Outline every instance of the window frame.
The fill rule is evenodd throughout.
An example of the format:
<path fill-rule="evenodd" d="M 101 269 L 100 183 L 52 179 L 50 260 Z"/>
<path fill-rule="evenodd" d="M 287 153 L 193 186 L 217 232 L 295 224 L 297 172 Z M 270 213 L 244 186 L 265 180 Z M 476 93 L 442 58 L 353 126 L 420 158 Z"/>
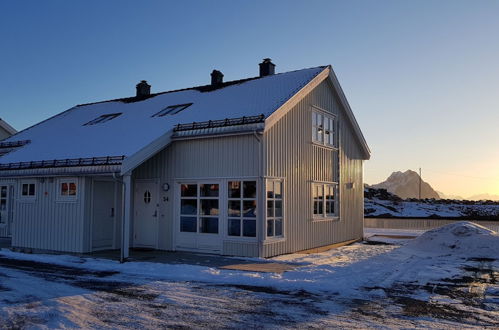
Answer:
<path fill-rule="evenodd" d="M 78 200 L 79 198 L 80 193 L 79 192 L 80 186 L 78 178 L 74 177 L 68 177 L 66 178 L 58 178 L 56 181 L 56 201 L 59 202 L 74 202 Z M 65 184 L 64 183 L 68 184 L 68 193 L 69 191 L 69 184 L 75 184 L 76 187 L 75 191 L 75 195 L 63 195 L 62 192 L 62 184 Z"/>
<path fill-rule="evenodd" d="M 332 149 L 338 149 L 338 127 L 337 116 L 334 114 L 326 111 L 315 106 L 313 106 L 310 112 L 311 116 L 311 131 L 312 143 L 319 146 Z M 326 142 L 326 129 L 324 128 L 326 119 L 332 122 L 331 127 L 327 131 L 328 135 L 332 135 L 333 139 L 333 144 Z M 316 129 L 322 130 L 322 140 L 316 139 Z M 315 116 L 320 116 L 321 120 L 321 124 L 315 124 Z"/>
<path fill-rule="evenodd" d="M 221 235 L 222 214 L 221 210 L 222 202 L 222 198 L 221 183 L 216 180 L 210 181 L 179 181 L 179 192 L 178 199 L 179 197 L 178 222 L 178 232 L 181 234 L 186 234 Z M 217 218 L 218 231 L 217 233 L 201 232 L 201 226 L 202 218 Z M 218 201 L 218 214 L 214 215 L 206 215 L 202 214 L 202 200 L 214 200 Z M 196 214 L 183 214 L 181 205 L 182 200 L 196 200 Z M 207 184 L 218 185 L 218 196 L 201 196 L 201 185 L 205 185 Z M 182 231 L 182 217 L 189 217 L 196 218 L 196 231 Z M 182 196 L 181 190 L 183 185 L 196 185 L 196 196 Z"/>
<path fill-rule="evenodd" d="M 38 189 L 37 181 L 35 180 L 21 180 L 19 183 L 19 191 L 18 195 L 21 202 L 33 202 L 37 199 Z M 28 185 L 28 195 L 23 195 L 23 185 Z M 34 193 L 33 195 L 29 195 L 29 185 L 34 185 Z"/>
<path fill-rule="evenodd" d="M 264 181 L 264 205 L 265 209 L 264 216 L 264 234 L 265 240 L 270 241 L 280 241 L 286 239 L 286 232 L 285 209 L 285 182 L 284 178 L 278 177 L 267 177 Z M 281 198 L 275 198 L 275 194 L 273 198 L 268 198 L 267 182 L 273 182 L 273 188 L 275 192 L 274 183 L 278 181 L 281 185 Z M 279 219 L 282 221 L 282 234 L 277 236 L 275 234 L 275 220 Z M 281 208 L 282 212 L 280 217 L 275 216 L 275 201 L 281 201 Z M 268 221 L 272 219 L 274 223 L 273 226 L 274 235 L 268 237 Z M 270 217 L 268 215 L 268 202 L 273 200 L 274 204 L 273 208 L 274 212 L 274 216 Z"/>
<path fill-rule="evenodd" d="M 122 115 L 121 111 L 120 113 L 117 113 L 103 114 L 94 119 L 89 121 L 82 125 L 85 126 L 92 126 L 98 124 L 102 124 L 107 122 L 113 120 Z"/>
<path fill-rule="evenodd" d="M 168 115 L 175 115 L 190 107 L 193 103 L 187 103 L 183 104 L 171 105 L 166 107 L 152 115 L 151 117 L 164 117 Z"/>
<path fill-rule="evenodd" d="M 260 211 L 259 200 L 260 195 L 259 192 L 259 180 L 256 178 L 229 178 L 225 181 L 226 193 L 226 200 L 225 220 L 226 218 L 224 237 L 229 240 L 239 240 L 256 241 L 259 236 L 259 216 L 258 212 Z M 253 201 L 256 203 L 255 212 L 255 217 L 244 217 L 244 201 Z M 244 225 L 243 227 L 244 220 L 255 221 L 255 236 L 243 236 L 244 229 Z M 236 181 L 241 183 L 240 192 L 240 197 L 229 197 L 229 187 L 228 189 L 229 182 L 234 182 Z M 244 197 L 244 182 L 255 182 L 255 198 L 248 198 Z M 240 202 L 240 216 L 229 216 L 229 203 L 232 201 L 236 201 Z M 230 220 L 235 220 L 239 220 L 240 231 L 240 235 L 229 235 L 229 226 Z"/>
<path fill-rule="evenodd" d="M 311 197 L 312 221 L 321 221 L 340 220 L 340 194 L 339 192 L 340 186 L 338 182 L 311 181 Z M 334 191 L 334 208 L 335 212 L 332 214 L 327 212 L 327 204 L 329 199 L 327 199 L 326 187 L 333 187 Z M 315 203 L 320 200 L 322 204 L 322 213 L 318 214 L 315 213 Z M 322 199 L 315 198 L 315 191 L 316 187 L 322 187 Z"/>

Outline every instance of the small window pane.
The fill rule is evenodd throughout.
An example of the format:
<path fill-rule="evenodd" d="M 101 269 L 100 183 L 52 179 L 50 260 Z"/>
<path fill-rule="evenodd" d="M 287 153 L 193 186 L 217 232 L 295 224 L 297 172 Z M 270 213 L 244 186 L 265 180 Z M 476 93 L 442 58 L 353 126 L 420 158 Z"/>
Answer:
<path fill-rule="evenodd" d="M 3 199 L 4 198 L 7 196 L 7 186 L 2 186 L 1 189 L 1 195 L 0 195 Z"/>
<path fill-rule="evenodd" d="M 231 236 L 241 236 L 241 231 L 240 220 L 238 219 L 229 219 L 228 222 L 228 235 Z"/>
<path fill-rule="evenodd" d="M 68 195 L 69 188 L 67 183 L 65 182 L 61 184 L 61 195 L 65 196 Z"/>
<path fill-rule="evenodd" d="M 27 196 L 28 195 L 29 187 L 28 189 L 28 184 L 22 184 L 22 194 L 23 196 Z"/>
<path fill-rule="evenodd" d="M 282 219 L 276 219 L 274 223 L 275 229 L 275 236 L 282 236 L 283 234 L 283 223 Z"/>
<path fill-rule="evenodd" d="M 323 202 L 321 201 L 314 201 L 314 214 L 319 214 L 317 215 L 323 214 Z"/>
<path fill-rule="evenodd" d="M 256 221 L 254 220 L 250 220 L 244 219 L 243 222 L 243 236 L 248 237 L 256 237 Z"/>
<path fill-rule="evenodd" d="M 7 206 L 6 199 L 1 199 L 0 202 L 0 209 L 1 211 L 5 211 L 6 209 L 6 204 Z"/>
<path fill-rule="evenodd" d="M 69 188 L 68 195 L 73 196 L 77 195 L 76 194 L 76 184 L 72 182 L 70 183 L 69 184 Z"/>
<path fill-rule="evenodd" d="M 275 217 L 282 217 L 282 201 L 278 200 L 276 201 L 275 202 Z"/>
<path fill-rule="evenodd" d="M 218 215 L 219 213 L 219 200 L 217 199 L 204 199 L 202 200 L 201 201 L 201 213 L 199 214 L 206 215 Z"/>
<path fill-rule="evenodd" d="M 197 200 L 187 199 L 182 199 L 181 202 L 181 214 L 188 215 L 196 215 L 197 213 Z"/>
<path fill-rule="evenodd" d="M 278 181 L 274 182 L 275 196 L 275 198 L 282 198 L 282 182 L 276 182 Z"/>
<path fill-rule="evenodd" d="M 241 214 L 241 203 L 238 199 L 237 201 L 229 200 L 228 205 L 228 213 L 229 217 L 239 217 Z"/>
<path fill-rule="evenodd" d="M 201 184 L 200 187 L 200 196 L 207 197 L 218 197 L 219 195 L 219 185 L 217 184 Z"/>
<path fill-rule="evenodd" d="M 267 198 L 274 198 L 274 182 L 272 181 L 267 181 L 266 186 L 267 194 Z"/>
<path fill-rule="evenodd" d="M 201 233 L 205 233 L 218 234 L 218 218 L 201 218 L 200 221 L 200 231 Z"/>
<path fill-rule="evenodd" d="M 196 197 L 197 195 L 197 185 L 195 184 L 182 184 L 181 187 L 181 196 L 184 197 Z"/>
<path fill-rule="evenodd" d="M 244 181 L 243 186 L 243 198 L 256 198 L 256 181 Z"/>
<path fill-rule="evenodd" d="M 228 197 L 231 198 L 240 198 L 241 196 L 241 182 L 239 181 L 229 181 L 228 186 Z"/>
<path fill-rule="evenodd" d="M 180 231 L 183 232 L 194 232 L 198 231 L 196 229 L 197 218 L 195 217 L 181 217 L 180 226 Z"/>
<path fill-rule="evenodd" d="M 243 216 L 246 217 L 256 217 L 256 201 L 254 200 L 250 201 L 243 201 Z"/>
<path fill-rule="evenodd" d="M 270 237 L 274 236 L 274 220 L 267 220 L 267 236 Z"/>
<path fill-rule="evenodd" d="M 29 184 L 29 196 L 34 196 L 35 194 L 35 184 Z"/>
<path fill-rule="evenodd" d="M 274 217 L 274 201 L 270 200 L 268 201 L 267 202 L 267 217 Z"/>

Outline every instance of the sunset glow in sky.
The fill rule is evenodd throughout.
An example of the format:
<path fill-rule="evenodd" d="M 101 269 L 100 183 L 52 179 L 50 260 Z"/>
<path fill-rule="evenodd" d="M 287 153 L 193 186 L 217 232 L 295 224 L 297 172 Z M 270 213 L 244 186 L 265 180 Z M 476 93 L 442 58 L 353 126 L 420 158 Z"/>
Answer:
<path fill-rule="evenodd" d="M 373 153 L 365 168 L 366 183 L 382 182 L 392 171 L 423 168 L 423 176 L 436 190 L 465 197 L 481 193 L 499 194 L 499 0 L 386 1 L 116 1 L 21 0 L 17 1 L 0 1 L 0 117 L 19 130 L 27 127 L 77 104 L 134 95 L 136 82 L 147 79 L 155 92 L 209 83 L 211 69 L 222 70 L 225 81 L 258 75 L 258 63 L 265 57 L 271 57 L 280 72 L 321 65 L 332 64 Z"/>

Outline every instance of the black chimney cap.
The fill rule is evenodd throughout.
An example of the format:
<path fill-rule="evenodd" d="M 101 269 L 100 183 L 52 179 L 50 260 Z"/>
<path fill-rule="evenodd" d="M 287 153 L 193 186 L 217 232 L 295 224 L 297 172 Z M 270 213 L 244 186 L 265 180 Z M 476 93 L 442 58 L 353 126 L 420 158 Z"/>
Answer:
<path fill-rule="evenodd" d="M 211 85 L 214 86 L 219 85 L 223 83 L 223 78 L 224 76 L 222 72 L 217 70 L 213 70 L 211 74 Z"/>
<path fill-rule="evenodd" d="M 151 86 L 148 84 L 146 80 L 142 80 L 141 82 L 136 85 L 136 97 L 138 98 L 142 98 L 146 97 L 150 95 L 150 90 Z"/>
<path fill-rule="evenodd" d="M 275 64 L 271 62 L 271 59 L 269 58 L 265 58 L 262 63 L 259 64 L 260 73 L 260 77 L 262 77 L 275 74 Z"/>

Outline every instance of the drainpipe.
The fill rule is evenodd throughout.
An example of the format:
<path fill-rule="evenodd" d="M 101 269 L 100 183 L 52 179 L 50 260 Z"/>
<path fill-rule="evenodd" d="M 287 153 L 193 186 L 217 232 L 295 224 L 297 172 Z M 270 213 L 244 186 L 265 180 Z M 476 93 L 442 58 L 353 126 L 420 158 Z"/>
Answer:
<path fill-rule="evenodd" d="M 116 173 L 113 173 L 113 179 L 122 185 L 122 214 L 121 235 L 120 258 L 120 263 L 124 263 L 129 256 L 129 245 L 130 223 L 130 204 L 131 200 L 130 196 L 131 186 L 131 175 L 127 174 L 123 175 L 121 181 Z"/>
<path fill-rule="evenodd" d="M 260 137 L 255 129 L 253 134 L 259 145 L 258 150 L 259 148 L 259 160 L 258 175 L 260 179 L 262 186 L 259 193 L 259 200 L 258 202 L 260 206 L 260 219 L 261 219 L 259 227 L 258 252 L 258 257 L 263 257 L 263 247 L 265 232 L 265 217 L 266 207 L 265 202 L 266 184 L 264 176 L 264 161 L 263 142 L 262 144 L 263 137 L 263 133 Z"/>

